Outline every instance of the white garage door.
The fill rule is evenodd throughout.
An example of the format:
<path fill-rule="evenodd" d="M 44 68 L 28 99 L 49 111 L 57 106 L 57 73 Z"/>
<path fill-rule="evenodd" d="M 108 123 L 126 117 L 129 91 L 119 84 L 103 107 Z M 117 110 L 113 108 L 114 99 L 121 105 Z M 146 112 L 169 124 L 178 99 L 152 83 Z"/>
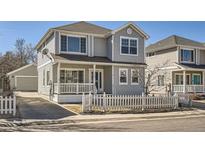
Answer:
<path fill-rule="evenodd" d="M 38 87 L 38 78 L 35 76 L 16 76 L 16 90 L 23 91 L 37 91 Z"/>

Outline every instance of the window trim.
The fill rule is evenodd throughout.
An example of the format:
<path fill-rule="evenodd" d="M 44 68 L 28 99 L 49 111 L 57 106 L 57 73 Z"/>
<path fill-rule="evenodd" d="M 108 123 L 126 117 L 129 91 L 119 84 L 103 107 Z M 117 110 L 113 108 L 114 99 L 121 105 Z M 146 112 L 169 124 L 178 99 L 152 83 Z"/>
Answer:
<path fill-rule="evenodd" d="M 44 88 L 46 84 L 46 77 L 45 73 L 46 75 L 46 71 L 47 70 L 43 69 L 43 84 L 42 84 Z"/>
<path fill-rule="evenodd" d="M 83 55 L 87 55 L 88 53 L 88 40 L 86 36 L 82 35 L 76 35 L 68 34 L 60 33 L 59 36 L 60 36 L 59 39 L 59 46 L 60 50 L 59 48 L 60 53 L 66 54 L 70 54 Z M 68 42 L 66 45 L 67 51 L 62 51 L 61 48 L 61 37 L 62 35 L 67 37 L 67 43 L 68 41 L 68 37 L 76 37 L 80 39 L 81 38 L 85 38 L 86 40 L 86 49 L 85 53 L 70 51 L 68 51 Z M 80 44 L 79 45 L 80 47 Z"/>
<path fill-rule="evenodd" d="M 157 76 L 158 83 L 157 84 L 158 87 L 162 87 L 165 86 L 165 75 L 161 75 L 161 74 Z M 163 76 L 163 84 L 162 86 L 160 81 L 162 78 Z M 160 79 L 159 81 L 159 77 L 161 77 Z"/>
<path fill-rule="evenodd" d="M 139 85 L 139 71 L 141 70 L 137 69 L 131 69 L 131 85 Z M 136 70 L 138 71 L 138 82 L 137 83 L 132 81 L 133 71 L 137 71 Z"/>
<path fill-rule="evenodd" d="M 196 53 L 194 49 L 186 48 L 181 48 L 180 51 L 180 62 L 183 63 L 188 63 L 195 64 L 196 60 Z M 182 50 L 188 50 L 193 51 L 193 62 L 188 61 L 184 61 L 184 59 L 182 62 Z M 183 56 L 184 56 L 184 55 L 183 54 Z"/>
<path fill-rule="evenodd" d="M 49 82 L 51 79 L 50 76 L 51 78 L 51 74 L 50 70 L 46 70 L 46 86 L 49 86 Z M 49 73 L 49 81 L 48 80 L 48 71 Z"/>
<path fill-rule="evenodd" d="M 126 68 L 119 68 L 119 85 L 128 85 L 128 69 Z M 125 83 L 123 82 L 124 83 L 120 82 L 120 76 L 121 78 L 120 74 L 121 76 L 121 71 L 122 71 L 125 70 L 126 72 L 126 82 Z"/>
<path fill-rule="evenodd" d="M 194 85 L 202 85 L 203 81 L 202 82 L 202 77 L 201 73 L 192 73 L 192 74 L 191 78 L 192 76 L 191 80 L 191 84 Z M 200 84 L 193 84 L 193 78 L 194 74 L 196 76 L 200 76 Z"/>
<path fill-rule="evenodd" d="M 139 48 L 139 39 L 138 38 L 130 37 L 120 36 L 120 55 L 127 56 L 138 56 Z M 136 40 L 137 42 L 137 54 L 130 54 L 130 40 Z M 128 43 L 128 48 L 129 52 L 128 50 L 129 53 L 128 54 L 122 53 L 122 39 L 128 39 L 129 40 Z"/>
<path fill-rule="evenodd" d="M 60 68 L 60 72 L 61 70 L 68 71 L 83 71 L 83 83 L 85 83 L 85 69 L 83 68 Z M 79 83 L 78 81 L 77 83 Z M 64 83 L 65 83 L 65 82 L 64 81 Z"/>
<path fill-rule="evenodd" d="M 184 84 L 183 77 L 183 73 L 174 73 L 175 75 L 174 74 L 175 85 L 183 85 Z M 176 81 L 176 76 L 178 75 L 182 76 L 182 78 L 183 84 L 177 84 Z"/>

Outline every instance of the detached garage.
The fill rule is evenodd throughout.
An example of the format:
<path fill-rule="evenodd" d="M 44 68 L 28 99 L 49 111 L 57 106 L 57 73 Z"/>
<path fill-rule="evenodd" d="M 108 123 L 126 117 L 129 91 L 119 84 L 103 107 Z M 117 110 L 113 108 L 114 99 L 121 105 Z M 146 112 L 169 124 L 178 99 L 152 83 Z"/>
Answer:
<path fill-rule="evenodd" d="M 29 64 L 11 72 L 7 73 L 7 75 L 9 78 L 10 84 L 10 88 L 11 90 L 22 91 L 37 91 L 38 87 L 37 67 L 36 65 L 37 64 Z"/>

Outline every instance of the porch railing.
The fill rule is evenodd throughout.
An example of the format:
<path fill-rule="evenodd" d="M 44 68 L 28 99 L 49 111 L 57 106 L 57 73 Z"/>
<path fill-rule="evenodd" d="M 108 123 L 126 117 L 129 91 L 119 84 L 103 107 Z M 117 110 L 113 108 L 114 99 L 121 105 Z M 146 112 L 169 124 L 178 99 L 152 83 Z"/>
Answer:
<path fill-rule="evenodd" d="M 90 91 L 92 92 L 94 91 L 94 87 L 93 83 L 60 83 L 58 88 L 58 84 L 56 83 L 54 83 L 54 93 L 63 94 L 76 94 L 89 93 Z"/>
<path fill-rule="evenodd" d="M 205 92 L 205 86 L 203 85 L 186 85 L 185 88 L 185 92 Z M 173 92 L 184 92 L 184 85 L 173 85 Z"/>

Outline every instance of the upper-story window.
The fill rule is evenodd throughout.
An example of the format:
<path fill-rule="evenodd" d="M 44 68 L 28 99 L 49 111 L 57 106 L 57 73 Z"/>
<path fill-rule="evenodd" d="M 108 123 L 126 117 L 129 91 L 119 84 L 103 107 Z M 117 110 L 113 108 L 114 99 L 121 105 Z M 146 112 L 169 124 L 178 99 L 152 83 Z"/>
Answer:
<path fill-rule="evenodd" d="M 86 53 L 86 37 L 82 37 L 70 36 L 61 35 L 61 51 L 64 52 L 82 53 L 82 54 Z"/>
<path fill-rule="evenodd" d="M 181 62 L 194 63 L 195 59 L 195 55 L 194 50 L 190 49 L 181 49 Z"/>
<path fill-rule="evenodd" d="M 119 38 L 121 39 L 121 54 L 134 55 L 138 55 L 138 39 L 136 38 L 123 37 Z"/>

